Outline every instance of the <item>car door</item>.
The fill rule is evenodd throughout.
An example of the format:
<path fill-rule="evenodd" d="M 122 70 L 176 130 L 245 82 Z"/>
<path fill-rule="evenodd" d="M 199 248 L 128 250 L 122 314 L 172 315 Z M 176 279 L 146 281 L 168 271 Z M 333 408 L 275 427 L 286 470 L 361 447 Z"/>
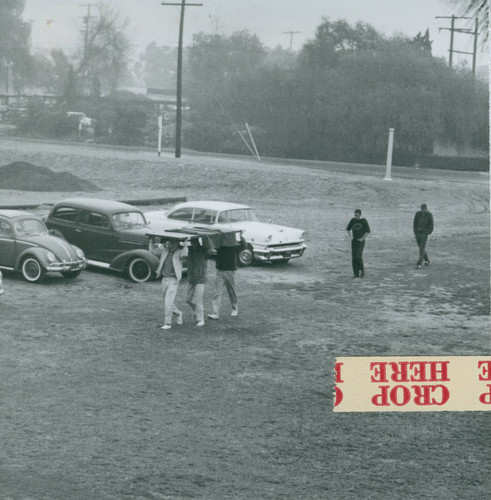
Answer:
<path fill-rule="evenodd" d="M 12 226 L 8 221 L 4 220 L 0 220 L 0 267 L 13 268 L 15 264 L 15 260 L 16 256 L 15 247 L 14 232 Z"/>
<path fill-rule="evenodd" d="M 80 246 L 88 258 L 92 260 L 109 263 L 112 260 L 118 247 L 118 238 L 117 234 L 112 227 L 108 216 L 99 212 L 87 210 L 81 210 L 77 229 Z"/>
<path fill-rule="evenodd" d="M 80 247 L 80 231 L 77 227 L 77 223 L 79 212 L 76 208 L 68 206 L 58 206 L 46 221 L 47 227 L 51 230 L 57 231 L 59 233 L 70 243 Z"/>

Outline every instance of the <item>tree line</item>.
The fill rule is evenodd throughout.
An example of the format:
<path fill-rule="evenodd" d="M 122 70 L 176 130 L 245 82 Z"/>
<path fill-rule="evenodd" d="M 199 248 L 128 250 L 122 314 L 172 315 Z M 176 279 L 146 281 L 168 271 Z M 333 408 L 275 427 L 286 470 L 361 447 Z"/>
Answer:
<path fill-rule="evenodd" d="M 394 162 L 398 164 L 416 164 L 419 158 L 432 153 L 435 143 L 450 145 L 462 151 L 488 149 L 488 91 L 485 83 L 473 77 L 467 66 L 449 68 L 443 59 L 434 57 L 428 31 L 409 37 L 400 36 L 387 37 L 365 23 L 350 24 L 345 21 L 323 18 L 310 40 L 296 54 L 281 48 L 269 49 L 252 33 L 245 31 L 228 34 L 195 33 L 191 46 L 186 48 L 184 75 L 186 106 L 184 116 L 183 147 L 209 152 L 249 154 L 251 147 L 246 122 L 262 156 L 376 163 L 385 162 L 388 128 L 395 128 Z M 81 111 L 95 119 L 95 141 L 129 145 L 156 145 L 156 108 L 142 97 L 140 103 L 133 94 L 119 90 L 122 84 L 175 88 L 175 50 L 151 43 L 133 66 L 130 61 L 130 42 L 127 36 L 127 22 L 119 12 L 103 2 L 99 4 L 97 14 L 82 34 L 78 49 L 71 55 L 58 48 L 48 55 L 32 53 L 29 43 L 29 25 L 22 20 L 24 0 L 4 0 L 0 6 L 0 81 L 8 81 L 9 91 L 35 87 L 63 97 L 55 107 L 49 108 L 40 103 L 30 105 L 28 115 L 19 119 L 19 130 L 27 134 L 75 137 L 77 125 L 67 117 L 66 110 Z M 167 132 L 163 145 L 172 146 L 172 113 L 166 113 Z"/>

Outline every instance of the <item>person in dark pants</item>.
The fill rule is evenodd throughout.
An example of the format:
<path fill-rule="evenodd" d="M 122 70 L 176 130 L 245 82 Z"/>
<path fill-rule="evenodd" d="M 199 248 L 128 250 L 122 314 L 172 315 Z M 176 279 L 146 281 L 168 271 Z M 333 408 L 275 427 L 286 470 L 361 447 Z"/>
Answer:
<path fill-rule="evenodd" d="M 203 298 L 204 294 L 205 284 L 207 280 L 207 269 L 208 263 L 207 256 L 207 252 L 203 246 L 200 237 L 199 242 L 194 241 L 188 249 L 187 272 L 188 280 L 188 284 L 186 301 L 191 307 L 195 318 L 197 322 L 196 326 L 201 327 L 205 325 L 204 318 Z"/>
<path fill-rule="evenodd" d="M 419 248 L 419 257 L 416 265 L 416 269 L 421 269 L 424 260 L 424 265 L 429 265 L 430 262 L 426 250 L 428 235 L 433 232 L 434 225 L 433 216 L 428 210 L 426 204 L 421 204 L 421 210 L 416 212 L 413 224 L 413 229 L 417 244 Z"/>
<path fill-rule="evenodd" d="M 369 225 L 366 219 L 361 217 L 362 212 L 359 208 L 354 211 L 354 217 L 350 220 L 346 229 L 349 236 L 352 237 L 351 245 L 352 253 L 352 264 L 354 276 L 356 278 L 365 276 L 364 264 L 363 261 L 362 256 L 365 245 L 365 240 L 370 231 Z"/>
<path fill-rule="evenodd" d="M 219 317 L 220 308 L 224 289 L 228 290 L 227 291 L 231 306 L 231 316 L 238 316 L 238 301 L 235 286 L 235 271 L 237 270 L 238 256 L 241 250 L 245 249 L 247 245 L 243 237 L 241 236 L 239 245 L 235 246 L 225 246 L 218 248 L 216 258 L 216 268 L 215 293 L 212 304 L 212 313 L 208 314 L 209 319 L 217 320 Z"/>

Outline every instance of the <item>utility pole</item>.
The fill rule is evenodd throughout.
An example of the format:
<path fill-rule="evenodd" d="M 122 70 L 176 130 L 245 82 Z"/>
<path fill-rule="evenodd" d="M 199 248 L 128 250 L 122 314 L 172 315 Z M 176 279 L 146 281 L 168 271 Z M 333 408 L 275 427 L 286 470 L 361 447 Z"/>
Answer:
<path fill-rule="evenodd" d="M 290 35 L 290 53 L 292 53 L 292 45 L 293 37 L 296 33 L 297 34 L 301 33 L 301 31 L 285 31 L 287 32 L 282 32 L 282 34 L 286 34 Z"/>
<path fill-rule="evenodd" d="M 460 19 L 471 19 L 470 17 L 460 16 L 460 17 L 454 15 L 450 16 L 438 16 L 435 18 L 451 19 L 451 28 L 439 28 L 439 30 L 449 30 L 451 33 L 450 41 L 449 58 L 449 66 L 452 67 L 453 65 L 453 54 L 456 53 L 470 55 L 473 57 L 472 64 L 472 70 L 474 77 L 476 70 L 477 44 L 478 30 L 478 18 L 475 19 L 475 27 L 474 31 L 468 29 L 455 27 L 455 20 Z M 454 49 L 454 33 L 470 34 L 474 36 L 474 41 L 473 52 L 460 51 Z"/>
<path fill-rule="evenodd" d="M 89 29 L 90 23 L 90 19 L 95 17 L 90 15 L 91 7 L 96 7 L 96 5 L 94 4 L 78 4 L 82 7 L 87 7 L 87 15 L 83 17 L 85 26 L 84 43 L 84 60 L 88 59 L 87 58 Z"/>
<path fill-rule="evenodd" d="M 204 4 L 192 3 L 186 4 L 186 0 L 181 0 L 181 3 L 167 3 L 161 2 L 163 6 L 181 6 L 179 32 L 178 50 L 177 71 L 177 89 L 176 96 L 177 100 L 176 119 L 175 158 L 181 158 L 181 142 L 182 120 L 182 63 L 183 41 L 183 32 L 185 8 L 187 6 L 201 6 Z"/>
<path fill-rule="evenodd" d="M 85 25 L 84 40 L 84 51 L 82 63 L 84 82 L 88 86 L 88 65 L 87 63 L 89 59 L 89 53 L 88 55 L 89 49 L 88 40 L 90 23 L 90 19 L 95 17 L 90 15 L 91 7 L 97 7 L 97 4 L 78 4 L 82 7 L 87 7 L 87 15 L 82 18 Z"/>

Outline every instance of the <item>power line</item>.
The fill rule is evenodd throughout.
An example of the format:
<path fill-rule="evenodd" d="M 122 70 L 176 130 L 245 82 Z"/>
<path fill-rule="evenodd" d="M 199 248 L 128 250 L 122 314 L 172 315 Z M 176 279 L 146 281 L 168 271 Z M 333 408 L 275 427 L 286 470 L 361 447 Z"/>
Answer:
<path fill-rule="evenodd" d="M 437 19 L 451 19 L 451 24 L 450 28 L 443 27 L 439 28 L 439 31 L 444 30 L 450 31 L 449 67 L 453 67 L 453 54 L 456 53 L 470 55 L 472 55 L 472 70 L 474 77 L 476 72 L 477 45 L 478 29 L 478 18 L 475 19 L 475 27 L 474 31 L 467 28 L 459 28 L 455 27 L 455 21 L 461 19 L 471 19 L 470 17 L 462 16 L 457 16 L 454 15 L 450 16 L 436 16 Z M 458 50 L 454 49 L 454 33 L 470 34 L 474 36 L 473 52 L 463 51 Z"/>

